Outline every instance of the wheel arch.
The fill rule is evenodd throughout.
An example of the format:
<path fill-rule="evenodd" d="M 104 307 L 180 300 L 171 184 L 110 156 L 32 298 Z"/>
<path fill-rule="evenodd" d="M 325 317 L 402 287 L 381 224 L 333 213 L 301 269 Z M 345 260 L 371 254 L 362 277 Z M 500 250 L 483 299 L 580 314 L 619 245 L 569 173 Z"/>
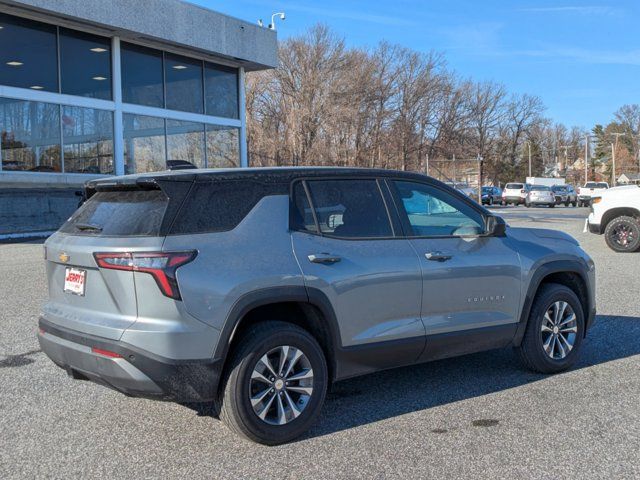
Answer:
<path fill-rule="evenodd" d="M 630 207 L 617 207 L 606 211 L 603 215 L 601 221 L 600 227 L 602 232 L 606 229 L 607 225 L 614 219 L 621 216 L 628 216 L 633 217 L 640 220 L 640 210 Z"/>
<path fill-rule="evenodd" d="M 336 368 L 336 352 L 341 345 L 339 328 L 333 307 L 326 296 L 320 291 L 300 286 L 284 286 L 261 289 L 247 294 L 238 299 L 228 314 L 214 353 L 214 358 L 222 360 L 224 369 L 230 353 L 237 340 L 241 338 L 244 332 L 254 324 L 267 320 L 276 320 L 288 322 L 297 325 L 306 330 L 317 340 L 325 354 L 330 382 L 335 378 Z"/>
<path fill-rule="evenodd" d="M 557 261 L 552 261 L 538 266 L 534 273 L 527 289 L 517 329 L 513 341 L 513 346 L 519 346 L 524 336 L 532 307 L 536 296 L 542 285 L 550 283 L 556 283 L 564 285 L 571 289 L 577 296 L 580 301 L 587 324 L 587 328 L 585 328 L 585 336 L 587 330 L 590 316 L 593 306 L 590 298 L 588 274 L 588 267 L 577 260 L 561 260 Z"/>

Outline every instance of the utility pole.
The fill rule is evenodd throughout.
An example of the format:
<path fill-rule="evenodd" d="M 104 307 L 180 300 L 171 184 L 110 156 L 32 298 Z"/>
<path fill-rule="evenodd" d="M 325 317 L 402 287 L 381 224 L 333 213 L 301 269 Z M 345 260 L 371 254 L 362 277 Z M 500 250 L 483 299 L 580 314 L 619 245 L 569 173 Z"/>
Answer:
<path fill-rule="evenodd" d="M 585 137 L 585 153 L 584 157 L 585 167 L 585 179 L 584 183 L 586 184 L 588 180 L 588 176 L 589 152 L 589 147 L 590 135 L 587 134 Z"/>
<path fill-rule="evenodd" d="M 618 146 L 618 140 L 620 136 L 624 136 L 625 134 L 624 132 L 620 133 L 618 132 L 614 132 L 610 134 L 615 136 L 615 143 L 611 143 L 612 153 L 612 178 L 611 185 L 616 187 L 616 154 Z"/>
<path fill-rule="evenodd" d="M 531 148 L 531 144 L 530 140 L 527 140 L 528 150 L 528 165 L 529 177 L 532 177 L 532 165 Z"/>
<path fill-rule="evenodd" d="M 483 173 L 483 157 L 479 154 L 477 155 L 478 167 L 478 203 L 482 204 L 482 195 Z"/>
<path fill-rule="evenodd" d="M 427 152 L 426 156 L 425 171 L 425 172 L 428 177 L 429 174 L 429 155 Z"/>

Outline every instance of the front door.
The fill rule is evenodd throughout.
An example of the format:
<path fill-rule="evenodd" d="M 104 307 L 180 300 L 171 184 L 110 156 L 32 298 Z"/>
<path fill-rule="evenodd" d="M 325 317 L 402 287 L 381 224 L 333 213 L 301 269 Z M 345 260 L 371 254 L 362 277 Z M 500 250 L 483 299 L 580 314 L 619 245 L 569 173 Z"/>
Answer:
<path fill-rule="evenodd" d="M 508 237 L 485 236 L 485 216 L 480 209 L 446 189 L 425 183 L 396 180 L 390 182 L 405 228 L 420 260 L 423 276 L 423 291 L 421 313 L 427 336 L 425 357 L 436 358 L 507 345 L 512 338 L 517 325 L 521 291 L 521 271 L 518 253 L 512 248 Z"/>

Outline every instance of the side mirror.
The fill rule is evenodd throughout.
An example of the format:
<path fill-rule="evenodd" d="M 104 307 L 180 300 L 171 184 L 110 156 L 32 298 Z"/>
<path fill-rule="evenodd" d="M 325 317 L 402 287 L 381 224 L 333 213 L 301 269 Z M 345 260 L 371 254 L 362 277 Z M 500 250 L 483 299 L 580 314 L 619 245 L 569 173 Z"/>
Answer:
<path fill-rule="evenodd" d="M 491 215 L 486 217 L 485 226 L 485 235 L 487 236 L 504 237 L 506 234 L 506 224 L 503 218 L 497 216 Z"/>

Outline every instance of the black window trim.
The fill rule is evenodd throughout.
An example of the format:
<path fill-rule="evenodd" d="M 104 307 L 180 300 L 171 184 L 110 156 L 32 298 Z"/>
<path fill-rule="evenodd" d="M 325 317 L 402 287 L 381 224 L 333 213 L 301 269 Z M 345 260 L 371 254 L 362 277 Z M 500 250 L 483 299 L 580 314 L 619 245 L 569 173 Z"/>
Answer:
<path fill-rule="evenodd" d="M 395 231 L 400 222 L 394 222 L 393 217 L 381 184 L 385 179 L 374 175 L 370 176 L 348 175 L 343 176 L 335 175 L 328 175 L 326 176 L 303 177 L 297 178 L 291 182 L 290 191 L 290 208 L 294 208 L 294 190 L 297 183 L 302 183 L 313 217 L 316 231 L 315 232 L 295 228 L 291 220 L 292 215 L 290 215 L 290 232 L 296 232 L 328 238 L 349 241 L 367 241 L 390 240 L 400 240 L 406 238 Z M 384 205 L 391 230 L 393 236 L 375 237 L 343 237 L 321 232 L 312 198 L 306 181 L 336 181 L 340 180 L 374 180 L 377 186 Z"/>
<path fill-rule="evenodd" d="M 404 233 L 404 239 L 438 239 L 461 238 L 482 238 L 491 236 L 487 231 L 487 221 L 490 216 L 485 210 L 454 189 L 449 187 L 444 188 L 432 182 L 393 176 L 385 178 L 385 180 L 395 205 L 395 207 L 401 223 L 403 232 L 411 232 L 409 233 Z M 449 194 L 455 197 L 480 214 L 483 220 L 484 233 L 473 235 L 413 235 L 413 228 L 410 223 L 405 209 L 395 184 L 396 181 L 420 184 Z"/>

